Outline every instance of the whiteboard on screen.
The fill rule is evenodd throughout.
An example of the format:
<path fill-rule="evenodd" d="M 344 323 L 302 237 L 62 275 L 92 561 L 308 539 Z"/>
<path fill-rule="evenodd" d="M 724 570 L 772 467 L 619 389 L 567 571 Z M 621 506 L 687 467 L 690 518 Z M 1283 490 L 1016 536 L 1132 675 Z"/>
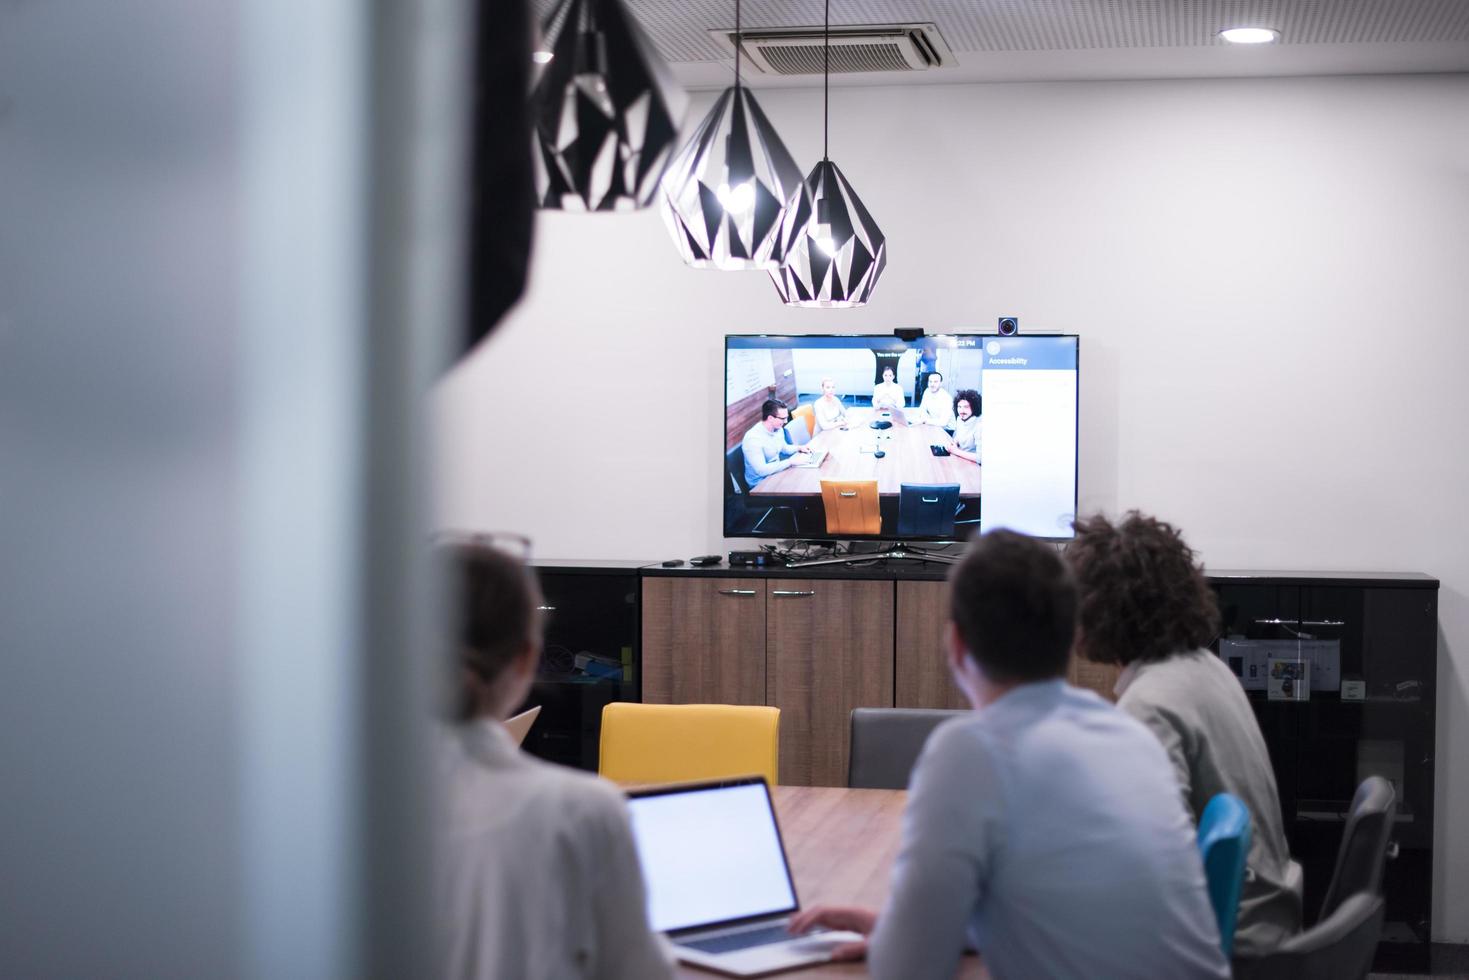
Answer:
<path fill-rule="evenodd" d="M 773 362 L 770 350 L 751 349 L 743 350 L 729 348 L 726 352 L 726 405 L 732 404 L 756 392 L 770 389 L 775 383 Z"/>

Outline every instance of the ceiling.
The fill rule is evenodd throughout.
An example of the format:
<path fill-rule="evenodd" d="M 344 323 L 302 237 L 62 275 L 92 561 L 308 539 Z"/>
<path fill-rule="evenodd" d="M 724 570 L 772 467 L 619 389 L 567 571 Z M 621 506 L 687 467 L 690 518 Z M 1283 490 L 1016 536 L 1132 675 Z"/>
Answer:
<path fill-rule="evenodd" d="M 1081 80 L 1439 72 L 1469 72 L 1469 0 L 831 0 L 832 26 L 895 23 L 933 23 L 954 55 L 955 65 L 921 71 L 833 75 L 832 85 L 946 84 L 981 81 Z M 734 27 L 734 0 L 625 0 L 685 86 L 692 89 L 720 88 L 731 83 L 732 50 L 709 32 Z M 745 29 L 821 25 L 823 0 L 743 0 L 742 24 Z M 1238 46 L 1217 39 L 1217 30 L 1235 26 L 1265 26 L 1281 31 L 1281 41 L 1270 45 Z M 820 76 L 765 76 L 748 68 L 741 74 L 752 87 L 819 86 Z M 542 16 L 556 0 L 535 0 Z"/>

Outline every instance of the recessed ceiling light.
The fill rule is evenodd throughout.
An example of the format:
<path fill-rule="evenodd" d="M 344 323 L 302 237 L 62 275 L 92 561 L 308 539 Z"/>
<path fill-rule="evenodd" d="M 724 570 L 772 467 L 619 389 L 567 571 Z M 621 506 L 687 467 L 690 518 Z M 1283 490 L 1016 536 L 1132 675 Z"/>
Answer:
<path fill-rule="evenodd" d="M 1218 35 L 1228 42 L 1240 44 L 1254 44 L 1271 43 L 1277 41 L 1280 36 L 1279 32 L 1268 28 L 1240 27 L 1221 30 Z"/>
<path fill-rule="evenodd" d="M 542 49 L 543 50 L 537 50 L 532 53 L 532 59 L 534 63 L 543 65 L 548 63 L 555 57 L 551 51 Z"/>

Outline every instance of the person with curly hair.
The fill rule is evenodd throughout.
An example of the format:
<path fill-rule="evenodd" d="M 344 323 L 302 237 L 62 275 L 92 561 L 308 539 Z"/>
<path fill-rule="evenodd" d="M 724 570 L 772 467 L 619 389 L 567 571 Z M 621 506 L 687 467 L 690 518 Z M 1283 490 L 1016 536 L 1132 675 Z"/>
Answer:
<path fill-rule="evenodd" d="M 1116 686 L 1119 707 L 1153 731 L 1171 759 L 1184 801 L 1196 824 L 1206 804 L 1218 793 L 1229 792 L 1243 801 L 1252 815 L 1252 839 L 1238 916 L 1234 950 L 1238 959 L 1264 955 L 1301 928 L 1302 872 L 1289 855 L 1274 774 L 1258 722 L 1237 677 L 1207 648 L 1218 636 L 1220 618 L 1216 600 L 1180 531 L 1164 521 L 1132 511 L 1116 524 L 1099 515 L 1075 522 L 1076 536 L 1065 551 L 1080 588 L 1076 652 L 1088 661 L 1122 667 Z"/>
<path fill-rule="evenodd" d="M 981 407 L 981 397 L 978 392 L 972 389 L 962 389 L 954 396 L 954 408 L 955 418 L 953 436 L 947 447 L 950 454 L 976 463 L 981 463 L 982 434 Z"/>

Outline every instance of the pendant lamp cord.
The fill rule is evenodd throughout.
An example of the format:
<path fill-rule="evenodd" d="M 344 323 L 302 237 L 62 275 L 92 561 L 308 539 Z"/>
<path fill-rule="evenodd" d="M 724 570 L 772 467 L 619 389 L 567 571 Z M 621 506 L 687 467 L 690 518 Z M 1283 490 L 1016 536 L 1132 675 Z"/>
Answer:
<path fill-rule="evenodd" d="M 829 20 L 830 0 L 826 0 L 825 4 L 824 27 L 824 86 L 823 90 L 824 108 L 823 161 L 829 161 L 829 53 L 830 49 L 829 40 Z"/>
<path fill-rule="evenodd" d="M 741 7 L 740 0 L 736 0 L 736 20 L 735 43 L 735 86 L 737 90 L 740 85 L 740 58 L 742 43 L 741 20 Z"/>

